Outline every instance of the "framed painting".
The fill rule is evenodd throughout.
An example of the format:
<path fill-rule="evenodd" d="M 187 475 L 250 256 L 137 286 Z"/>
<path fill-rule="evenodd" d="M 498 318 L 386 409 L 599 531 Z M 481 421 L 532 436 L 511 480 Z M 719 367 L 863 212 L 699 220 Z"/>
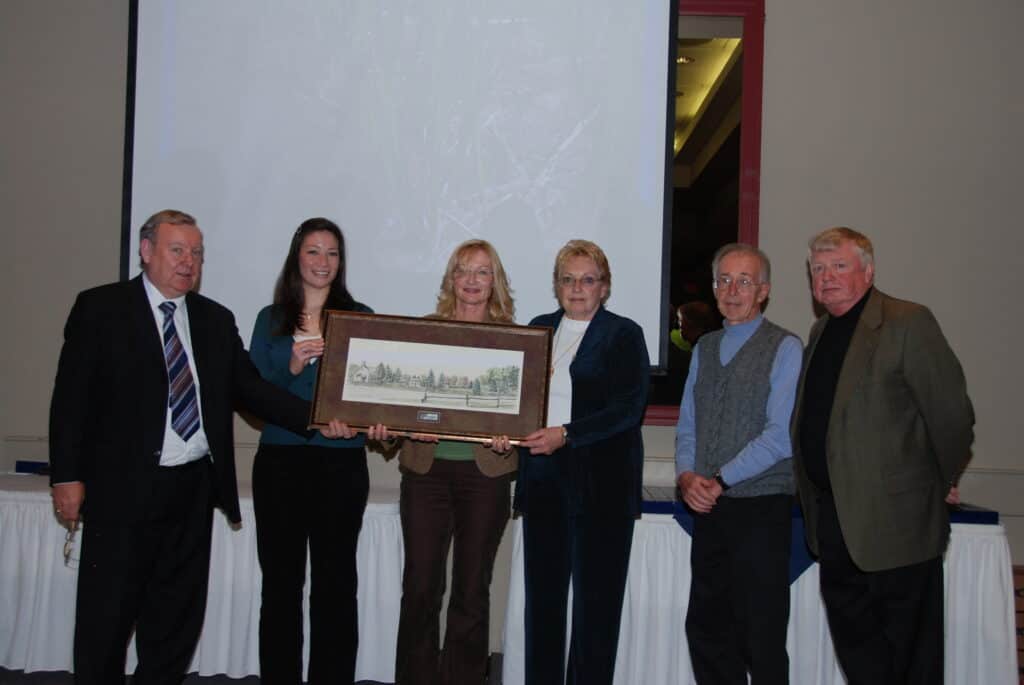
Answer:
<path fill-rule="evenodd" d="M 432 434 L 444 439 L 483 442 L 496 435 L 507 435 L 514 443 L 544 425 L 546 419 L 552 332 L 550 328 L 370 314 L 333 310 L 326 312 L 323 327 L 326 348 L 320 360 L 312 408 L 311 427 L 320 428 L 336 418 L 359 430 L 381 422 L 393 435 Z"/>

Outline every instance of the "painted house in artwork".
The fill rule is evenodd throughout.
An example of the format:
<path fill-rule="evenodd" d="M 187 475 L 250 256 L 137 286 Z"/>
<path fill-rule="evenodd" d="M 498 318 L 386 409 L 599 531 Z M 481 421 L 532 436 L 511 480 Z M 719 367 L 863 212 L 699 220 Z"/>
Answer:
<path fill-rule="evenodd" d="M 368 383 L 371 376 L 371 371 L 365 362 L 363 362 L 352 372 L 351 377 L 352 380 L 358 383 Z"/>

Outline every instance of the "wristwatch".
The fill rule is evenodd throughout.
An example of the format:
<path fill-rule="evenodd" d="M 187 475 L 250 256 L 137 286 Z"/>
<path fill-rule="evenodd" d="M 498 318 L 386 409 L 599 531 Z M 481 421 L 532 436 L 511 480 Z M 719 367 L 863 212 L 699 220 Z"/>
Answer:
<path fill-rule="evenodd" d="M 568 431 L 565 425 L 561 425 L 561 429 L 563 441 L 563 445 L 567 446 L 569 443 L 569 438 Z"/>
<path fill-rule="evenodd" d="M 721 486 L 723 492 L 728 490 L 731 486 L 724 481 L 721 474 L 721 469 L 717 469 L 713 475 L 714 480 Z"/>

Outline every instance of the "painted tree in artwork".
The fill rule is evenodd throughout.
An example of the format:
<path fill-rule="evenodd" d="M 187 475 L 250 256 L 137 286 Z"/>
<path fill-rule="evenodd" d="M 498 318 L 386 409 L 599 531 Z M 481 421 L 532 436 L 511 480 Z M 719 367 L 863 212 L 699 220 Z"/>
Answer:
<path fill-rule="evenodd" d="M 480 385 L 481 389 L 489 393 L 498 394 L 504 394 L 512 391 L 518 387 L 520 370 L 516 365 L 502 367 L 494 367 L 487 369 L 484 373 L 479 376 L 475 382 Z"/>
<path fill-rule="evenodd" d="M 498 372 L 499 370 L 495 368 L 489 368 L 483 376 L 485 386 L 489 392 L 496 393 L 500 391 L 500 377 Z"/>
<path fill-rule="evenodd" d="M 516 366 L 506 367 L 506 381 L 508 385 L 508 389 L 511 390 L 519 387 L 519 379 L 520 369 Z"/>

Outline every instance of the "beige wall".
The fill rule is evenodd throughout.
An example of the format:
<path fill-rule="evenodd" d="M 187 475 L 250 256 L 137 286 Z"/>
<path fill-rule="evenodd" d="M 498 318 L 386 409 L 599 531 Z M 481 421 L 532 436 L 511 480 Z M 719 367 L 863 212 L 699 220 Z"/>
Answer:
<path fill-rule="evenodd" d="M 876 242 L 879 286 L 893 294 L 925 302 L 933 308 L 965 367 L 978 418 L 975 458 L 962 486 L 969 500 L 1000 509 L 1010 532 L 1016 563 L 1024 563 L 1024 463 L 1014 434 L 1023 367 L 1014 351 L 1022 333 L 1018 260 L 1024 241 L 1013 195 L 1024 150 L 1021 131 L 1020 58 L 1015 33 L 1024 23 L 1024 5 L 1017 0 L 931 1 L 767 0 L 761 223 L 761 243 L 776 264 L 770 317 L 805 336 L 812 318 L 803 264 L 807 236 L 828 225 L 847 224 L 869 233 Z M 4 393 L 0 394 L 0 470 L 18 458 L 45 459 L 48 404 L 63 322 L 77 290 L 118 278 L 128 0 L 6 0 L 0 4 L 0 80 L 0 213 L 5 237 L 0 287 L 9 321 L 0 352 Z M 672 429 L 647 428 L 650 481 L 671 482 Z M 255 434 L 248 426 L 239 432 L 241 477 L 247 480 Z M 398 483 L 394 465 L 373 460 L 374 482 Z"/>
<path fill-rule="evenodd" d="M 974 457 L 960 485 L 965 500 L 1001 511 L 1016 564 L 1024 564 L 1024 458 L 1016 437 L 1020 388 L 1024 387 L 1024 366 L 1016 349 L 1024 329 L 1017 264 L 1024 249 L 1024 229 L 1018 211 L 1019 164 L 1024 157 L 1024 99 L 1017 88 L 1024 61 L 1016 47 L 1019 27 L 1024 25 L 1024 3 L 1014 0 L 979 3 L 921 0 L 898 3 L 839 0 L 766 0 L 760 243 L 773 261 L 773 286 L 768 316 L 805 338 L 813 318 L 805 265 L 807 239 L 821 228 L 846 224 L 869 234 L 875 242 L 878 286 L 893 295 L 922 302 L 933 308 L 964 368 L 977 417 Z M 646 428 L 647 479 L 662 482 L 671 477 L 672 429 Z"/>
<path fill-rule="evenodd" d="M 125 84 L 128 27 L 128 0 L 4 0 L 0 5 L 0 207 L 3 237 L 0 295 L 8 319 L 0 350 L 3 390 L 0 394 L 0 435 L 3 439 L 0 470 L 17 458 L 45 458 L 49 400 L 64 320 L 78 290 L 118 278 L 119 260 Z"/>
<path fill-rule="evenodd" d="M 1020 26 L 1024 26 L 1024 4 L 1016 0 L 988 0 L 978 3 L 926 0 L 903 2 L 828 0 L 767 0 L 761 213 L 761 243 L 775 263 L 771 317 L 805 336 L 812 318 L 803 262 L 807 237 L 819 229 L 842 223 L 867 232 L 875 241 L 878 285 L 889 293 L 930 305 L 963 364 L 977 417 L 974 458 L 961 486 L 966 500 L 999 509 L 1010 534 L 1016 563 L 1024 563 L 1024 458 L 1016 435 L 1024 366 L 1017 351 L 1024 326 L 1018 263 L 1024 250 L 1024 233 L 1019 213 L 1024 105 L 1019 86 L 1024 61 L 1018 48 Z"/>

